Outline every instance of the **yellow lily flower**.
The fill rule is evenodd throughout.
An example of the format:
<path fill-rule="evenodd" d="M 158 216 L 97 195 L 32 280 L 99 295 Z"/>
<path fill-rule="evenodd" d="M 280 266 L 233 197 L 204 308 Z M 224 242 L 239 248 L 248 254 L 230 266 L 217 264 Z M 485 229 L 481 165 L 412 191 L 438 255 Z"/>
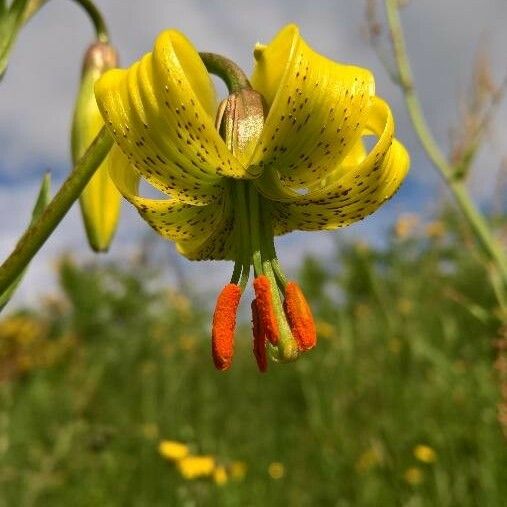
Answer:
<path fill-rule="evenodd" d="M 106 71 L 116 66 L 117 58 L 115 50 L 107 43 L 97 42 L 90 46 L 85 56 L 80 89 L 78 94 L 74 113 L 71 144 L 73 162 L 76 163 L 85 152 L 104 124 L 102 117 L 98 109 L 94 93 L 94 85 L 98 78 Z M 107 251 L 116 231 L 120 212 L 121 196 L 109 175 L 109 168 L 112 156 L 108 155 L 97 170 L 83 191 L 80 197 L 80 206 L 89 244 L 96 252 Z"/>
<path fill-rule="evenodd" d="M 295 230 L 315 231 L 346 226 L 369 215 L 396 192 L 409 167 L 408 153 L 394 137 L 394 121 L 388 105 L 375 95 L 374 78 L 367 69 L 336 63 L 316 53 L 303 41 L 296 26 L 288 25 L 267 46 L 257 45 L 254 52 L 255 66 L 250 83 L 236 88 L 229 86 L 231 93 L 218 110 L 213 84 L 205 64 L 205 54 L 199 54 L 185 36 L 174 30 L 162 32 L 155 42 L 154 49 L 128 69 L 108 71 L 95 86 L 98 106 L 116 142 L 112 155 L 111 176 L 121 193 L 136 207 L 143 218 L 162 235 L 175 242 L 180 253 L 190 259 L 235 260 L 233 278 L 219 296 L 213 320 L 212 349 L 216 368 L 225 369 L 231 365 L 237 307 L 253 264 L 255 274 L 253 312 L 254 351 L 260 371 L 266 370 L 266 350 L 274 360 L 291 360 L 316 344 L 316 330 L 308 304 L 296 283 L 286 280 L 276 256 L 272 237 Z M 141 177 L 165 195 L 166 199 L 149 199 L 138 192 Z M 371 135 L 377 139 L 368 152 L 363 141 Z"/>

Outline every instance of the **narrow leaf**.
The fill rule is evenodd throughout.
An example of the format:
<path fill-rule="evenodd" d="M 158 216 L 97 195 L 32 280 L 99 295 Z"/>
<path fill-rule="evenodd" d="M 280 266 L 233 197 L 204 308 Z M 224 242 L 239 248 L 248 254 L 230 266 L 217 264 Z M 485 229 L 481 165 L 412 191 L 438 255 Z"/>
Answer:
<path fill-rule="evenodd" d="M 51 177 L 48 171 L 44 176 L 42 180 L 36 201 L 32 211 L 32 216 L 30 224 L 31 226 L 40 217 L 48 204 L 50 200 L 50 193 Z M 26 271 L 26 268 L 9 287 L 0 296 L 0 313 L 12 297 L 17 287 L 21 281 Z"/>
<path fill-rule="evenodd" d="M 29 0 L 15 0 L 7 10 L 4 1 L 0 8 L 0 82 L 5 72 L 7 67 L 9 56 L 18 34 L 23 25 L 24 19 L 24 14 Z"/>

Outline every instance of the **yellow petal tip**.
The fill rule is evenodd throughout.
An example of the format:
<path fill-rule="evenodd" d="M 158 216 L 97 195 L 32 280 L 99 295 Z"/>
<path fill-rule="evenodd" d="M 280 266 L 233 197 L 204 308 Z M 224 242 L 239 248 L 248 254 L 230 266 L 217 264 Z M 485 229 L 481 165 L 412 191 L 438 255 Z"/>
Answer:
<path fill-rule="evenodd" d="M 257 42 L 255 45 L 253 54 L 255 59 L 257 61 L 261 59 L 265 50 L 267 46 L 261 43 Z"/>

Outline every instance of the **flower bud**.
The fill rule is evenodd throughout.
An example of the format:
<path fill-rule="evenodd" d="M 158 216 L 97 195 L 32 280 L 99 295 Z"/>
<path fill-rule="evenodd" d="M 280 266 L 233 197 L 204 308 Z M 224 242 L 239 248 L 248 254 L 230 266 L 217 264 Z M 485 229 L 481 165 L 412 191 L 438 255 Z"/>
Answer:
<path fill-rule="evenodd" d="M 265 116 L 264 111 L 263 98 L 259 93 L 251 89 L 242 89 L 231 94 L 222 102 L 217 120 L 217 124 L 219 128 L 222 138 L 226 141 L 229 149 L 241 163 L 247 164 L 252 156 L 263 129 Z"/>
<path fill-rule="evenodd" d="M 117 65 L 117 54 L 113 47 L 106 43 L 96 42 L 89 47 L 84 58 L 80 87 L 75 106 L 72 128 L 72 159 L 75 164 L 85 152 L 104 124 L 96 103 L 94 92 L 94 84 L 102 74 Z M 114 235 L 118 222 L 120 207 L 120 194 L 113 183 L 109 175 L 110 154 L 101 164 L 82 193 L 80 199 L 80 205 L 83 219 L 89 243 L 94 251 L 107 251 Z"/>

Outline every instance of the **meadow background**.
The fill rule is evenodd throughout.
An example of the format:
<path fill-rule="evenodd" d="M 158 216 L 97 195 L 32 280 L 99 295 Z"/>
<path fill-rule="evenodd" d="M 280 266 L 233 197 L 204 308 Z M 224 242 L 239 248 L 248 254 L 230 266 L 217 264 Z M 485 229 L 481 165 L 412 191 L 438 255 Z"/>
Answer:
<path fill-rule="evenodd" d="M 0 319 L 0 506 L 316 506 L 469 506 L 504 507 L 507 497 L 507 330 L 489 282 L 490 272 L 473 247 L 473 240 L 414 138 L 399 94 L 365 40 L 364 2 L 350 0 L 310 2 L 138 1 L 105 0 L 96 3 L 105 11 L 125 65 L 149 49 L 157 31 L 174 25 L 189 35 L 198 47 L 228 54 L 249 70 L 253 43 L 269 40 L 282 24 L 295 20 L 313 47 L 333 58 L 371 67 L 377 76 L 378 93 L 390 101 L 397 119 L 397 134 L 408 147 L 413 157 L 411 174 L 398 195 L 377 214 L 343 232 L 312 235 L 298 234 L 279 240 L 279 254 L 292 276 L 301 282 L 317 319 L 320 345 L 293 365 L 270 365 L 268 373 L 258 374 L 252 355 L 249 317 L 244 307 L 238 330 L 235 361 L 229 373 L 216 373 L 210 358 L 209 331 L 213 300 L 231 272 L 228 263 L 191 264 L 177 257 L 172 246 L 153 236 L 127 205 L 111 254 L 97 258 L 88 253 L 77 210 L 73 210 L 30 267 L 25 282 Z M 71 2 L 55 1 L 48 4 L 22 34 L 0 90 L 0 228 L 0 253 L 7 255 L 27 220 L 42 171 L 51 166 L 56 185 L 67 175 L 69 125 L 82 52 L 90 39 L 90 29 Z M 412 1 L 403 13 L 415 72 L 431 126 L 449 153 L 464 122 L 463 103 L 478 71 L 475 61 L 487 61 L 488 77 L 497 82 L 505 68 L 506 31 L 501 29 L 507 6 L 503 0 L 460 1 Z M 505 180 L 501 161 L 505 157 L 507 124 L 504 104 L 500 105 L 470 179 L 474 195 L 502 239 L 506 223 Z M 192 481 L 158 451 L 164 440 L 183 442 L 197 455 L 212 456 L 217 465 L 209 476 Z M 477 59 L 479 47 L 489 56 Z"/>
<path fill-rule="evenodd" d="M 503 506 L 507 497 L 507 446 L 496 414 L 500 398 L 500 370 L 494 367 L 501 338 L 494 297 L 483 282 L 487 274 L 460 244 L 463 239 L 451 213 L 446 220 L 423 223 L 415 217 L 404 217 L 389 234 L 387 247 L 375 249 L 362 242 L 340 243 L 331 262 L 324 264 L 311 256 L 301 264 L 299 276 L 315 313 L 319 335 L 319 346 L 294 364 L 270 365 L 267 374 L 259 374 L 252 356 L 249 323 L 244 319 L 238 330 L 235 361 L 229 373 L 216 373 L 210 359 L 209 328 L 211 295 L 198 294 L 190 287 L 156 288 L 159 269 L 146 251 L 126 266 L 77 265 L 71 257 L 59 259 L 60 296 L 45 298 L 37 309 L 19 309 L 0 321 L 0 506 L 288 506 Z M 187 443 L 196 455 L 211 455 L 228 472 L 225 483 L 216 475 L 188 481 L 157 449 L 164 439 Z"/>

